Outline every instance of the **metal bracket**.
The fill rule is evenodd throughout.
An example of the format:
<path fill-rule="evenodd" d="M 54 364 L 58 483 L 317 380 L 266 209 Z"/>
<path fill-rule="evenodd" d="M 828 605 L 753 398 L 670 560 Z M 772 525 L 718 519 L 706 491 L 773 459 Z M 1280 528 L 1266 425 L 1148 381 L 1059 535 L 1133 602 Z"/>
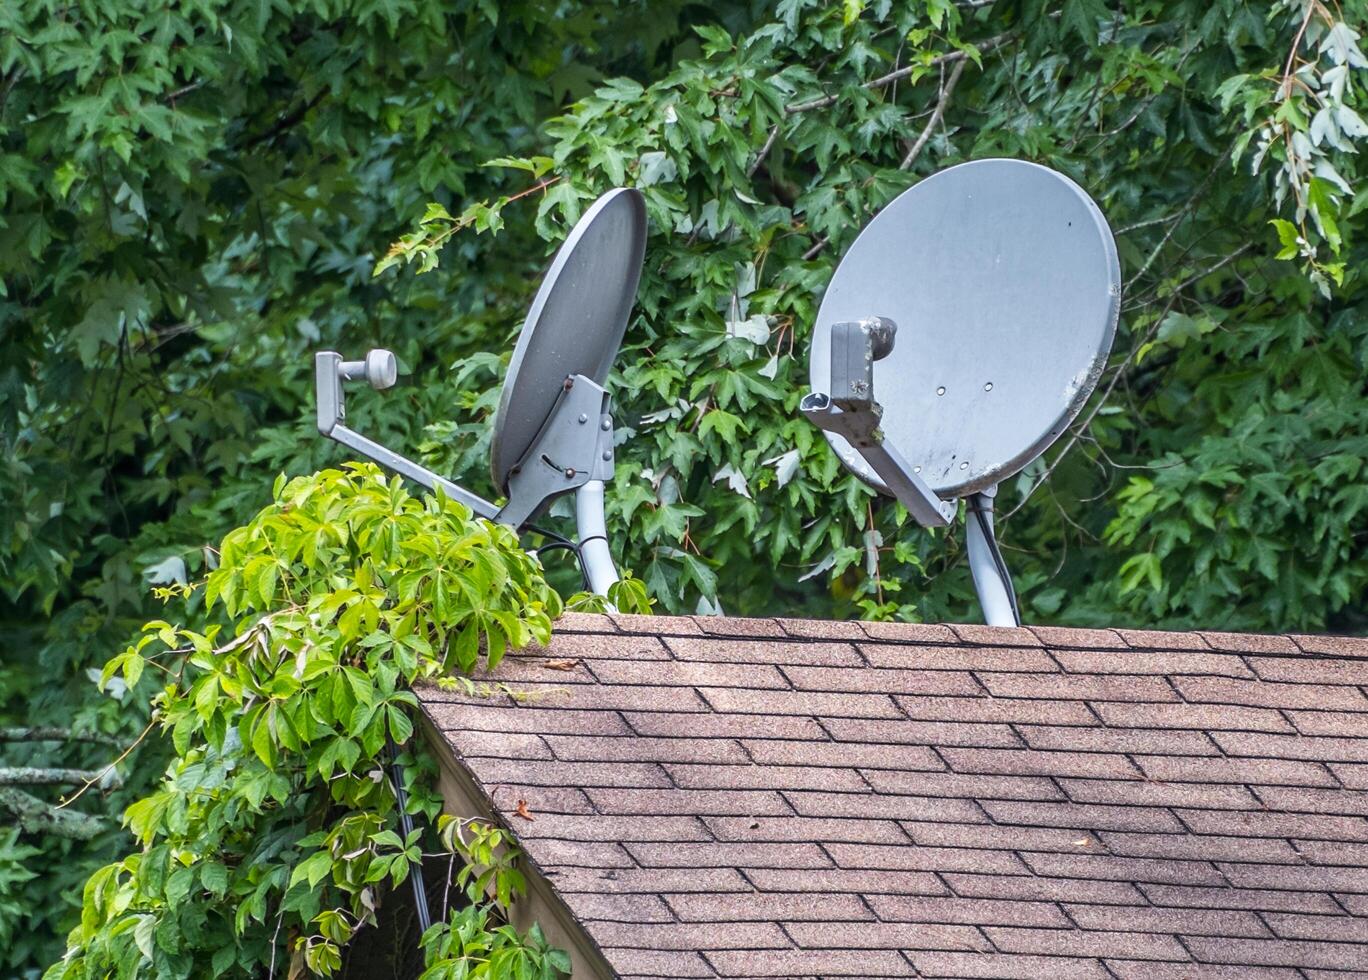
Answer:
<path fill-rule="evenodd" d="M 840 435 L 858 451 L 917 522 L 925 527 L 942 527 L 950 524 L 956 515 L 957 502 L 943 500 L 923 481 L 886 437 L 881 428 L 882 408 L 873 396 L 873 362 L 887 356 L 893 349 L 897 328 L 893 321 L 884 317 L 872 317 L 861 320 L 836 323 L 831 328 L 831 367 L 830 394 L 812 391 L 800 401 L 799 410 L 817 427 Z"/>
<path fill-rule="evenodd" d="M 525 455 L 510 471 L 507 485 L 508 501 L 495 519 L 517 527 L 529 521 L 553 498 L 579 488 L 592 480 L 605 481 L 611 479 L 614 467 L 613 426 L 610 414 L 611 398 L 602 387 L 582 374 L 566 378 L 550 415 Z"/>
<path fill-rule="evenodd" d="M 609 414 L 610 397 L 602 387 L 580 374 L 566 378 L 550 415 L 525 456 L 509 473 L 507 504 L 500 508 L 345 426 L 343 382 L 365 379 L 378 391 L 392 386 L 398 376 L 393 353 L 373 349 L 363 361 L 344 361 L 339 353 L 329 351 L 316 354 L 317 427 L 322 434 L 429 489 L 440 489 L 448 496 L 465 504 L 477 515 L 520 529 L 553 498 L 579 488 L 592 481 L 608 481 L 613 475 L 613 424 Z"/>
<path fill-rule="evenodd" d="M 466 505 L 478 516 L 493 519 L 499 510 L 494 505 L 349 428 L 344 424 L 345 414 L 343 382 L 364 379 L 377 391 L 392 387 L 397 378 L 397 365 L 393 353 L 383 350 L 371 350 L 363 361 L 344 361 L 340 354 L 330 351 L 315 354 L 316 377 L 317 426 L 320 433 L 431 490 L 441 489 L 445 495 Z"/>

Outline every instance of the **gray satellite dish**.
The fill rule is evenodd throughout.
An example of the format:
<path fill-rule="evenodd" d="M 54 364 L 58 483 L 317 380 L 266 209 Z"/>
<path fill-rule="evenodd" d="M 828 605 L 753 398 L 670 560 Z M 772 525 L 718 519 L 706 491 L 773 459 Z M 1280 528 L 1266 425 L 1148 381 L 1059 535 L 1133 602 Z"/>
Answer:
<path fill-rule="evenodd" d="M 492 447 L 492 471 L 496 485 L 509 496 L 502 509 L 346 426 L 343 383 L 364 380 L 379 391 L 395 385 L 398 365 L 392 352 L 372 349 L 363 360 L 346 361 L 335 351 L 318 352 L 315 357 L 318 430 L 332 439 L 430 489 L 437 489 L 469 506 L 475 514 L 521 529 L 554 497 L 575 490 L 578 542 L 575 548 L 589 588 L 603 596 L 618 579 L 607 542 L 604 514 L 604 481 L 613 475 L 613 427 L 603 383 L 619 348 L 633 304 L 644 256 L 646 221 L 643 200 L 636 190 L 617 189 L 600 197 L 570 232 L 543 280 L 516 345 L 497 412 Z M 404 783 L 392 742 L 389 747 L 392 780 L 406 836 L 412 833 L 412 822 L 405 810 Z M 421 867 L 412 876 L 420 924 L 425 930 L 430 920 Z"/>
<path fill-rule="evenodd" d="M 604 516 L 604 483 L 613 473 L 613 432 L 609 398 L 602 386 L 622 341 L 638 285 L 646 242 L 646 217 L 642 197 L 636 190 L 616 189 L 600 197 L 575 225 L 547 270 L 516 344 L 495 418 L 491 468 L 496 486 L 508 495 L 502 509 L 345 426 L 343 382 L 365 380 L 378 390 L 392 386 L 396 380 L 395 360 L 388 351 L 371 351 L 363 361 L 345 361 L 335 351 L 316 354 L 317 426 L 321 433 L 431 489 L 438 489 L 469 506 L 475 514 L 522 529 L 554 498 L 574 490 L 579 541 L 576 550 L 590 587 L 602 595 L 618 579 L 607 543 Z"/>
<path fill-rule="evenodd" d="M 953 499 L 966 495 L 976 519 L 969 521 L 971 563 L 989 621 L 1017 621 L 1014 598 L 991 533 L 991 500 L 998 482 L 1018 472 L 1054 442 L 1083 407 L 1106 363 L 1119 316 L 1121 279 L 1117 251 L 1107 222 L 1091 198 L 1072 180 L 1047 168 L 1024 161 L 992 159 L 958 165 L 925 179 L 892 201 L 862 231 L 837 269 L 822 301 L 812 343 L 809 373 L 815 393 L 804 398 L 803 412 L 822 428 L 845 465 L 877 489 L 897 496 L 923 525 L 945 525 L 953 514 Z M 985 595 L 985 580 L 1000 584 L 1001 597 Z M 991 560 L 991 567 L 975 562 L 976 553 Z"/>
<path fill-rule="evenodd" d="M 506 491 L 510 471 L 522 460 L 551 413 L 565 378 L 579 374 L 603 385 L 621 344 L 638 287 L 646 241 L 646 218 L 642 195 L 633 189 L 616 189 L 601 196 L 581 218 L 556 254 L 533 301 L 510 362 L 495 419 L 491 448 L 491 473 L 496 487 Z"/>

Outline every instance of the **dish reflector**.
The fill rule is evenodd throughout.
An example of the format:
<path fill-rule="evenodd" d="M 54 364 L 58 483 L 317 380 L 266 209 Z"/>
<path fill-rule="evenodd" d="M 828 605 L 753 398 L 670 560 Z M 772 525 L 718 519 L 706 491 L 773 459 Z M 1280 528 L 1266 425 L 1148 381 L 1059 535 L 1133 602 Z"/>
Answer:
<path fill-rule="evenodd" d="M 496 487 L 507 493 L 510 471 L 523 459 L 550 417 L 567 376 L 582 375 L 602 386 L 618 352 L 635 298 L 643 262 L 647 234 L 644 201 L 639 191 L 622 187 L 601 196 L 580 219 L 554 257 L 534 299 L 512 355 L 495 418 L 491 447 L 491 474 Z"/>
<path fill-rule="evenodd" d="M 1083 407 L 1107 361 L 1119 315 L 1121 281 L 1117 249 L 1107 222 L 1091 198 L 1072 179 L 1024 160 L 990 159 L 958 165 L 927 178 L 897 197 L 863 230 L 840 263 L 821 303 L 811 348 L 810 379 L 815 390 L 825 390 L 830 376 L 830 337 L 833 324 L 876 316 L 893 319 L 899 331 L 892 353 L 874 363 L 874 389 L 884 410 L 882 429 L 930 488 L 945 499 L 985 490 L 1022 469 L 1056 440 Z M 846 466 L 877 489 L 888 490 L 864 458 L 837 433 L 825 433 Z"/>

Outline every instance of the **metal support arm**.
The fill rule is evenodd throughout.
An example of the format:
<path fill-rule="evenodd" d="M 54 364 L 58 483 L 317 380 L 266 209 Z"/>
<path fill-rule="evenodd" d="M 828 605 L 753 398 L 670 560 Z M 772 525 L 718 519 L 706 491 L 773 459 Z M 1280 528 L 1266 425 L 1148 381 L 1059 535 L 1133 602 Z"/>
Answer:
<path fill-rule="evenodd" d="M 373 349 L 363 361 L 344 361 L 341 355 L 332 351 L 316 353 L 317 427 L 321 434 L 431 490 L 438 490 L 469 507 L 476 515 L 521 529 L 555 497 L 575 490 L 580 561 L 593 591 L 603 595 L 618 579 L 606 537 L 604 510 L 604 482 L 612 477 L 614 465 L 613 434 L 609 396 L 603 388 L 584 375 L 566 377 L 552 411 L 527 453 L 509 473 L 506 503 L 502 509 L 346 426 L 343 382 L 364 380 L 379 391 L 393 386 L 398 374 L 393 353 Z"/>
<path fill-rule="evenodd" d="M 365 361 L 344 361 L 339 353 L 328 351 L 316 353 L 317 426 L 320 433 L 430 490 L 441 489 L 445 495 L 466 505 L 478 516 L 493 519 L 498 512 L 498 507 L 351 429 L 344 424 L 345 410 L 342 382 L 364 378 L 379 391 L 394 385 L 397 372 L 393 354 L 387 351 L 371 351 Z"/>

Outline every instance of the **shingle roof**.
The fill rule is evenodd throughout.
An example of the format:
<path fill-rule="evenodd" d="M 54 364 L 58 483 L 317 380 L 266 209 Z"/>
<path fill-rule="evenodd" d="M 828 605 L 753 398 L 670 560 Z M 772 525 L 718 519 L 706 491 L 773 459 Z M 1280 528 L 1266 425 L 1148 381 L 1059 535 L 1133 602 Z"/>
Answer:
<path fill-rule="evenodd" d="M 1320 637 L 616 616 L 569 616 L 549 646 L 510 656 L 492 677 L 514 692 L 468 698 L 430 688 L 419 692 L 426 711 L 496 812 L 617 973 L 626 977 L 860 976 L 1113 978 L 1331 978 L 1368 966 L 1368 640 Z M 522 800 L 535 819 L 514 814 Z"/>

